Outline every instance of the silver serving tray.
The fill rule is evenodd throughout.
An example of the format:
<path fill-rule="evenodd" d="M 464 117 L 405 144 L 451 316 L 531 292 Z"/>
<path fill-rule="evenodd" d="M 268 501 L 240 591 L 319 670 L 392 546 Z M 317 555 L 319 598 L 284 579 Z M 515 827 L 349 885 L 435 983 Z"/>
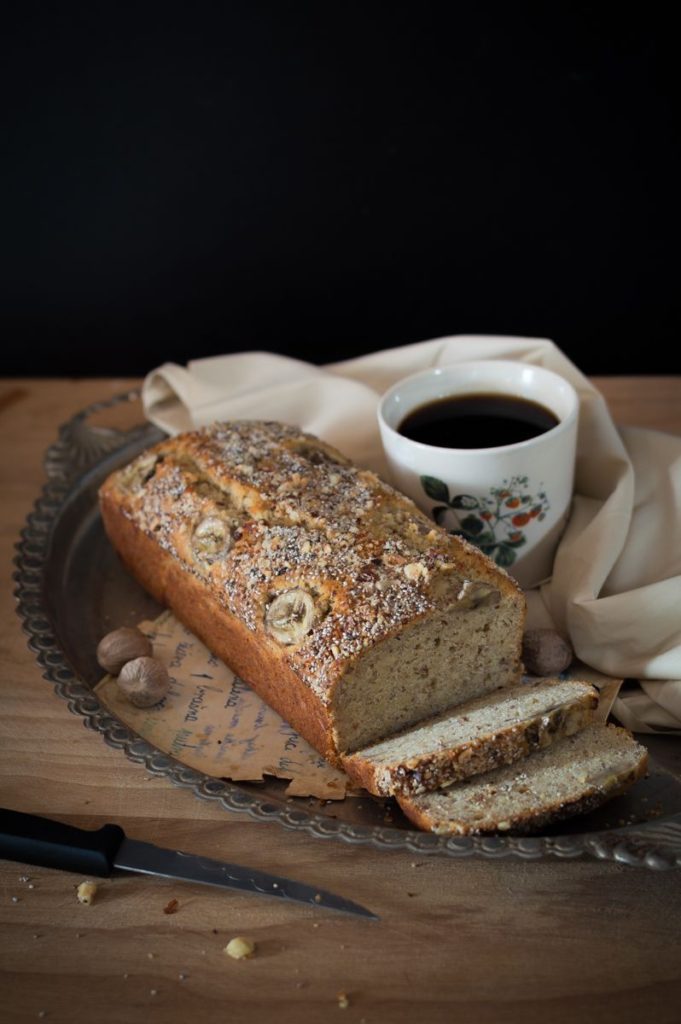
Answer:
<path fill-rule="evenodd" d="M 681 866 L 681 745 L 676 738 L 660 736 L 642 737 L 651 754 L 651 773 L 627 795 L 610 802 L 606 807 L 533 837 L 444 837 L 414 830 L 393 802 L 372 798 L 331 801 L 285 798 L 286 783 L 272 778 L 263 783 L 237 784 L 193 771 L 140 738 L 99 703 L 93 689 L 102 674 L 94 657 L 98 640 L 108 630 L 157 615 L 160 609 L 126 572 L 104 534 L 97 503 L 97 489 L 109 472 L 164 436 L 157 428 L 142 422 L 137 392 L 129 392 L 112 400 L 91 405 L 61 427 L 58 439 L 45 453 L 46 484 L 23 528 L 15 557 L 18 611 L 42 671 L 72 712 L 83 717 L 86 726 L 101 734 L 108 745 L 122 750 L 129 759 L 231 812 L 236 811 L 320 838 L 370 845 L 380 849 L 460 857 L 542 859 L 548 857 L 571 859 L 585 855 L 658 870 Z M 136 425 L 122 430 L 96 424 L 98 419 L 135 402 Z"/>

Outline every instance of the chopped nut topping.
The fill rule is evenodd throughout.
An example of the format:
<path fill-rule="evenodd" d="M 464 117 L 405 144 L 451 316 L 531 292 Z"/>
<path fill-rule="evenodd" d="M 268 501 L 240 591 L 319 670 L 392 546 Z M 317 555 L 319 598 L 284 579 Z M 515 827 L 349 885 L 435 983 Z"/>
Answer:
<path fill-rule="evenodd" d="M 420 563 L 410 563 L 405 565 L 403 569 L 404 574 L 409 580 L 414 581 L 421 579 L 427 579 L 429 575 L 427 568 Z"/>

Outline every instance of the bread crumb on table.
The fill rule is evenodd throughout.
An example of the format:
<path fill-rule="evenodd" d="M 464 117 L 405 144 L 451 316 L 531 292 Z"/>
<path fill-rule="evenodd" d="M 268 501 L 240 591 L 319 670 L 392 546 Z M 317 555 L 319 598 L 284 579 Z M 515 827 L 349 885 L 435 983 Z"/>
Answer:
<path fill-rule="evenodd" d="M 86 905 L 90 905 L 93 903 L 95 895 L 97 891 L 97 884 L 91 881 L 85 881 L 80 883 L 77 889 L 77 897 L 79 902 Z"/>
<path fill-rule="evenodd" d="M 255 952 L 255 944 L 252 940 L 242 937 L 234 937 L 227 945 L 224 950 L 227 955 L 235 959 L 244 959 L 252 957 Z"/>

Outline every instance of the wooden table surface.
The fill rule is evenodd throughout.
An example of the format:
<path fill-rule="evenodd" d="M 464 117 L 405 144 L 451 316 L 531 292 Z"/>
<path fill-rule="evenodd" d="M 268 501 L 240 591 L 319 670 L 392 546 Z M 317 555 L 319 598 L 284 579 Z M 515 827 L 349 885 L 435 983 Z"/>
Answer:
<path fill-rule="evenodd" d="M 138 382 L 126 380 L 11 380 L 0 381 L 2 493 L 1 550 L 4 580 L 0 634 L 3 668 L 0 689 L 0 802 L 6 807 L 41 813 L 87 828 L 118 821 L 131 837 L 274 871 L 342 894 L 373 909 L 381 918 L 374 922 L 287 902 L 127 874 L 101 881 L 94 905 L 79 905 L 75 889 L 84 876 L 0 861 L 0 1021 L 187 1022 L 191 1021 L 360 1022 L 468 1021 L 479 1022 L 678 1022 L 681 1018 L 681 873 L 657 872 L 591 860 L 543 862 L 452 860 L 323 841 L 229 812 L 149 773 L 109 746 L 56 696 L 27 647 L 15 609 L 10 578 L 14 543 L 44 480 L 42 457 L 61 424 L 89 403 L 118 394 Z M 681 433 L 681 378 L 598 378 L 616 421 Z M 257 955 L 241 962 L 228 958 L 222 950 L 238 934 L 256 941 Z M 172 898 L 178 900 L 176 913 L 163 913 Z"/>

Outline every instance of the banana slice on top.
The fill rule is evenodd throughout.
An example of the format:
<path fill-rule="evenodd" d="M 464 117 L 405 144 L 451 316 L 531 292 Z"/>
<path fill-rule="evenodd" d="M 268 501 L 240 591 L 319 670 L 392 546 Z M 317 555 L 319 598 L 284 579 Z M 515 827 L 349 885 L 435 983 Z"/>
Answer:
<path fill-rule="evenodd" d="M 290 645 L 300 642 L 309 631 L 314 623 L 316 615 L 314 599 L 310 593 L 301 588 L 295 588 L 279 595 L 271 602 L 266 611 L 265 620 L 267 630 L 275 639 L 284 644 Z"/>
<path fill-rule="evenodd" d="M 121 485 L 125 491 L 134 495 L 141 491 L 145 484 L 154 476 L 157 466 L 163 460 L 160 455 L 144 453 L 134 461 L 123 473 L 121 479 Z"/>
<path fill-rule="evenodd" d="M 470 609 L 478 607 L 482 605 L 495 605 L 499 603 L 501 596 L 499 590 L 487 583 L 482 581 L 478 581 L 464 580 L 461 588 L 457 596 L 457 606 L 461 608 Z"/>
<path fill-rule="evenodd" d="M 199 522 L 194 530 L 191 543 L 194 556 L 201 560 L 211 562 L 227 553 L 232 545 L 232 535 L 231 524 L 224 518 L 215 515 L 206 517 Z"/>

